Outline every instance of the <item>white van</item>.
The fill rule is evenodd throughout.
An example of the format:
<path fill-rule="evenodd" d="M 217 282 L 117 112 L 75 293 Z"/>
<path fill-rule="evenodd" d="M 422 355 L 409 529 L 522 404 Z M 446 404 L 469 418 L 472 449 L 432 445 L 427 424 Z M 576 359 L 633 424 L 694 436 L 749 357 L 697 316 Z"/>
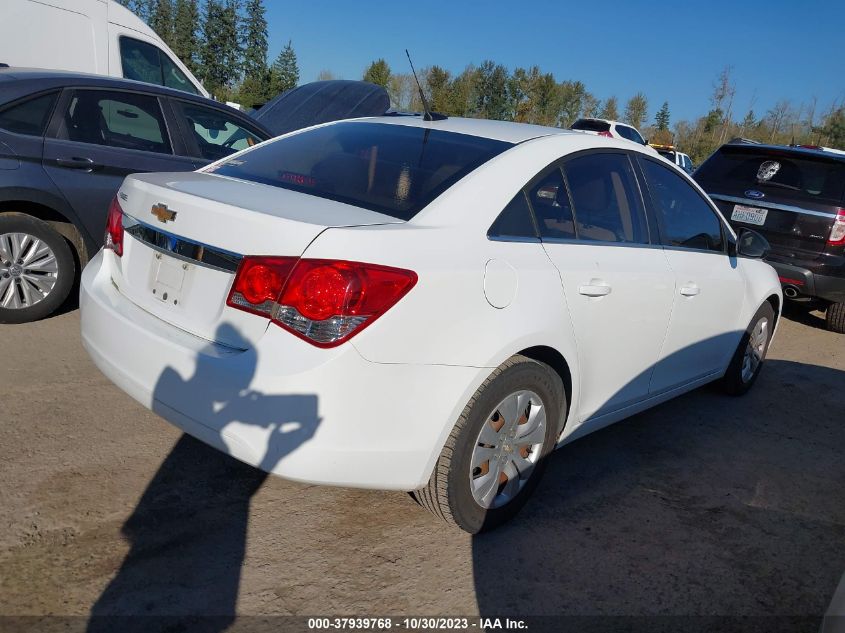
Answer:
<path fill-rule="evenodd" d="M 0 63 L 12 66 L 66 70 L 126 78 L 158 84 L 209 97 L 207 91 L 155 32 L 133 13 L 113 0 L 1 0 L 0 5 Z"/>

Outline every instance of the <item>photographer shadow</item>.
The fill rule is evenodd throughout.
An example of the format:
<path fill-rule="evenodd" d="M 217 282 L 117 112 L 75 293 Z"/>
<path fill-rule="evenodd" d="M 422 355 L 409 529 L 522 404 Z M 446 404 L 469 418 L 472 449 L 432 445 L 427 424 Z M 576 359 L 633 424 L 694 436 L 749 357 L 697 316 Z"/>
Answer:
<path fill-rule="evenodd" d="M 93 605 L 87 631 L 192 631 L 213 632 L 226 630 L 234 621 L 242 566 L 244 560 L 251 499 L 277 464 L 313 436 L 319 423 L 317 395 L 270 396 L 249 389 L 256 371 L 256 354 L 232 325 L 223 324 L 214 337 L 246 351 L 238 351 L 211 344 L 198 356 L 194 372 L 186 381 L 174 368 L 167 367 L 158 379 L 153 396 L 153 409 L 163 413 L 165 403 L 178 409 L 183 406 L 208 427 L 215 429 L 214 443 L 222 447 L 229 441 L 223 435 L 228 425 L 255 426 L 267 435 L 258 470 L 186 434 L 180 438 L 159 468 L 121 531 L 131 546 L 118 572 Z M 231 368 L 240 363 L 239 371 L 220 373 L 221 364 Z"/>

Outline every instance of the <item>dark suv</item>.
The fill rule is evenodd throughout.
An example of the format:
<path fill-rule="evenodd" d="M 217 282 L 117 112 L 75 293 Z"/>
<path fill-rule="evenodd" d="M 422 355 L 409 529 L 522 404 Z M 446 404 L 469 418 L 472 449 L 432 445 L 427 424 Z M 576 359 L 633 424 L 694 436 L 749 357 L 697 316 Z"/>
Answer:
<path fill-rule="evenodd" d="M 0 69 L 0 323 L 32 321 L 52 313 L 68 296 L 79 270 L 102 244 L 108 206 L 126 174 L 136 172 L 190 171 L 273 136 L 269 130 L 245 114 L 211 100 L 164 87 L 127 80 L 63 72 L 8 68 Z"/>
<path fill-rule="evenodd" d="M 826 319 L 829 330 L 845 333 L 845 152 L 816 148 L 775 146 L 755 144 L 728 144 L 722 146 L 695 171 L 694 177 L 716 203 L 735 228 L 751 227 L 763 234 L 772 246 L 766 259 L 777 271 L 786 297 L 827 311 Z"/>

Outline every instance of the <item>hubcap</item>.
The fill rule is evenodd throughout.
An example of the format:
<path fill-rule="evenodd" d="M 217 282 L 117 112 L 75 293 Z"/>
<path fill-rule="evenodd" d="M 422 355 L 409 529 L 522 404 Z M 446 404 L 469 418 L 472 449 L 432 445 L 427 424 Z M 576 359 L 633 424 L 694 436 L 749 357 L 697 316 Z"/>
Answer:
<path fill-rule="evenodd" d="M 768 339 L 769 320 L 763 316 L 755 325 L 750 335 L 743 359 L 741 374 L 742 381 L 747 382 L 751 380 L 764 357 L 766 344 Z"/>
<path fill-rule="evenodd" d="M 55 287 L 58 277 L 58 264 L 54 253 L 43 240 L 24 233 L 0 233 L 0 308 L 11 309 L 20 309 L 30 307 L 45 299 Z"/>
<path fill-rule="evenodd" d="M 471 459 L 470 474 L 470 484 L 474 500 L 483 508 L 495 508 L 503 506 L 514 498 L 530 478 L 542 452 L 547 423 L 545 409 L 539 396 L 532 391 L 522 390 L 508 396 L 497 406 L 484 423 L 475 443 Z"/>

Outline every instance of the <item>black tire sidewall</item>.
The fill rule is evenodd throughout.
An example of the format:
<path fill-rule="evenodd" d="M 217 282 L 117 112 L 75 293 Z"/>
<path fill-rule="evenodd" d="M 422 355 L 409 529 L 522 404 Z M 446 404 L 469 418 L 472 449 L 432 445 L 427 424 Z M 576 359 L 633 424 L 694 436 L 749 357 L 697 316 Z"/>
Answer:
<path fill-rule="evenodd" d="M 723 380 L 724 387 L 730 395 L 741 395 L 747 392 L 753 385 L 757 379 L 765 361 L 774 331 L 775 323 L 775 311 L 767 300 L 760 306 L 743 334 Z M 762 317 L 768 317 L 770 325 L 764 351 L 763 358 L 748 381 L 742 381 L 742 366 L 746 349 L 752 332 L 758 322 Z"/>
<path fill-rule="evenodd" d="M 0 234 L 11 233 L 25 233 L 42 240 L 51 248 L 57 260 L 58 272 L 56 284 L 48 296 L 37 304 L 27 308 L 16 309 L 0 308 L 0 323 L 23 323 L 38 320 L 50 315 L 65 302 L 74 284 L 76 273 L 76 264 L 70 247 L 64 238 L 46 223 L 33 217 L 23 214 L 12 213 L 8 214 L 0 214 Z"/>
<path fill-rule="evenodd" d="M 560 377 L 549 367 L 538 362 L 530 361 L 506 368 L 477 398 L 467 418 L 467 422 L 457 440 L 448 479 L 448 495 L 454 520 L 457 524 L 470 533 L 475 533 L 493 528 L 509 519 L 521 509 L 541 479 L 548 455 L 553 450 L 558 430 L 558 414 L 565 405 L 565 396 Z M 538 395 L 546 408 L 547 416 L 546 434 L 542 454 L 530 477 L 514 500 L 499 508 L 485 509 L 475 501 L 469 485 L 472 453 L 483 424 L 506 396 L 521 390 L 530 390 Z"/>

